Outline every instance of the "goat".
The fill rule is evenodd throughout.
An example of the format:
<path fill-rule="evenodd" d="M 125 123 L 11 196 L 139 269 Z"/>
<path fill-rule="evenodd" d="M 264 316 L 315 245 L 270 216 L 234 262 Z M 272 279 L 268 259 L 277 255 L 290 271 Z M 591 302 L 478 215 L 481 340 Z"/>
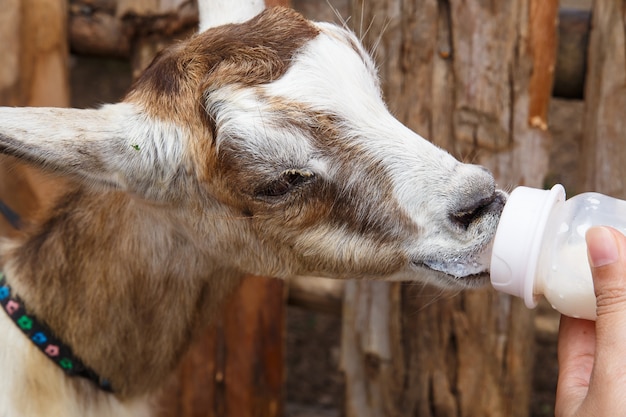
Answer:
<path fill-rule="evenodd" d="M 385 107 L 374 64 L 353 33 L 329 23 L 315 23 L 286 8 L 269 8 L 247 22 L 213 27 L 163 51 L 134 84 L 123 101 L 96 109 L 0 108 L 0 151 L 41 169 L 70 177 L 76 182 L 49 213 L 20 237 L 3 242 L 0 253 L 7 292 L 18 296 L 27 312 L 48 327 L 99 380 L 68 376 L 31 341 L 8 314 L 0 313 L 0 369 L 0 417 L 47 416 L 150 416 L 150 398 L 186 350 L 194 327 L 209 321 L 246 272 L 282 278 L 298 276 L 422 281 L 455 288 L 478 286 L 486 281 L 484 253 L 488 252 L 505 198 L 487 169 L 459 162 L 398 122 Z"/>

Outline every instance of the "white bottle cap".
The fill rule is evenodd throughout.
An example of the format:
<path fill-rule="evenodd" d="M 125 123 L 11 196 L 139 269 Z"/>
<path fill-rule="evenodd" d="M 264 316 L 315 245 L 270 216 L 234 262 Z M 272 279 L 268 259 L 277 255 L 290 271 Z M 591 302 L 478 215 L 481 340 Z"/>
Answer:
<path fill-rule="evenodd" d="M 518 187 L 511 193 L 503 210 L 494 241 L 490 268 L 491 282 L 496 290 L 522 298 L 528 308 L 534 308 L 537 304 L 537 299 L 534 294 L 534 283 L 542 237 L 549 215 L 556 204 L 565 200 L 565 191 L 562 185 L 557 184 L 550 190 L 543 190 L 524 187 Z"/>

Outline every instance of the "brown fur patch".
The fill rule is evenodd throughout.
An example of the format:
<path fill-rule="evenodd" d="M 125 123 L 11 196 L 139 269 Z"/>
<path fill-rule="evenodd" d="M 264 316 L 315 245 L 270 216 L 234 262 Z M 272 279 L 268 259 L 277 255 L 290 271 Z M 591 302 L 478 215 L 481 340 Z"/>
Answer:
<path fill-rule="evenodd" d="M 205 108 L 205 98 L 210 91 L 228 85 L 251 86 L 270 82 L 282 76 L 289 67 L 290 61 L 301 47 L 319 34 L 319 30 L 301 15 L 289 8 L 275 7 L 267 9 L 250 21 L 236 25 L 226 25 L 208 30 L 173 46 L 160 53 L 133 86 L 125 100 L 138 104 L 150 114 L 162 120 L 175 122 L 187 130 L 192 139 L 190 155 L 196 158 L 197 175 L 204 180 L 211 176 L 204 167 L 213 165 L 213 139 L 215 132 L 215 126 Z"/>
<path fill-rule="evenodd" d="M 29 233 L 31 237 L 5 256 L 8 280 L 25 302 L 30 311 L 48 324 L 61 340 L 69 344 L 80 358 L 102 376 L 110 380 L 116 392 L 125 397 L 150 391 L 159 386 L 176 364 L 189 341 L 194 328 L 203 328 L 208 315 L 214 312 L 225 297 L 239 282 L 238 274 L 211 280 L 208 274 L 216 269 L 172 221 L 165 208 L 155 209 L 125 194 L 116 192 L 93 194 L 79 190 L 64 199 L 44 224 Z"/>
<path fill-rule="evenodd" d="M 282 76 L 288 67 L 291 59 L 306 42 L 319 34 L 318 29 L 296 12 L 287 8 L 276 7 L 268 9 L 249 21 L 239 25 L 227 25 L 207 30 L 160 53 L 134 85 L 126 100 L 140 103 L 150 112 L 166 120 L 183 116 L 186 120 L 191 116 L 198 121 L 197 112 L 203 107 L 203 98 L 207 91 L 227 85 L 251 86 L 270 82 Z"/>

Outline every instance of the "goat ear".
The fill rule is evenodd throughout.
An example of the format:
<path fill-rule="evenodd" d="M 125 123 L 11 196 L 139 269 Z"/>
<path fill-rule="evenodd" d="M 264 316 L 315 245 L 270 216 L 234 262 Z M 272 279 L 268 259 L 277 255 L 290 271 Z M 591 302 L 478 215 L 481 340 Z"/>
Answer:
<path fill-rule="evenodd" d="M 160 176 L 172 176 L 171 171 L 178 169 L 180 157 L 180 142 L 177 138 L 176 130 L 149 122 L 147 117 L 135 111 L 132 105 L 121 103 L 113 105 L 107 105 L 97 110 L 50 108 L 0 108 L 0 152 L 17 158 L 40 168 L 61 174 L 70 175 L 87 183 L 140 192 L 154 188 L 153 183 L 158 182 L 162 188 L 165 182 Z"/>

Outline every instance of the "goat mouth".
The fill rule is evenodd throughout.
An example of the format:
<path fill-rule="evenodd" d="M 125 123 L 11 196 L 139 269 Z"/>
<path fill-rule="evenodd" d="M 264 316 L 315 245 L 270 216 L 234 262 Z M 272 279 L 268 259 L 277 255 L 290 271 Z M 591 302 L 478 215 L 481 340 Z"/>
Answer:
<path fill-rule="evenodd" d="M 435 268 L 427 262 L 414 262 L 412 266 L 416 269 L 425 269 L 436 274 L 436 281 L 434 282 L 430 281 L 437 286 L 442 286 L 446 288 L 468 289 L 484 287 L 489 281 L 489 272 L 487 268 L 482 270 L 470 273 L 465 273 L 461 275 L 457 273 L 452 274 L 443 268 Z"/>
<path fill-rule="evenodd" d="M 487 272 L 486 268 L 482 265 L 475 261 L 467 262 L 453 262 L 449 263 L 441 261 L 427 261 L 422 264 L 431 269 L 440 272 L 442 272 L 456 278 L 463 278 Z"/>
<path fill-rule="evenodd" d="M 479 288 L 483 287 L 488 284 L 490 281 L 488 270 L 478 274 L 474 274 L 460 278 L 454 278 L 453 280 L 454 284 L 466 289 Z"/>
<path fill-rule="evenodd" d="M 475 287 L 477 282 L 486 282 L 488 276 L 491 254 L 492 244 L 490 243 L 479 251 L 471 252 L 463 256 L 447 256 L 443 253 L 441 257 L 431 259 L 427 259 L 415 264 L 443 274 L 455 282 L 463 286 Z"/>

